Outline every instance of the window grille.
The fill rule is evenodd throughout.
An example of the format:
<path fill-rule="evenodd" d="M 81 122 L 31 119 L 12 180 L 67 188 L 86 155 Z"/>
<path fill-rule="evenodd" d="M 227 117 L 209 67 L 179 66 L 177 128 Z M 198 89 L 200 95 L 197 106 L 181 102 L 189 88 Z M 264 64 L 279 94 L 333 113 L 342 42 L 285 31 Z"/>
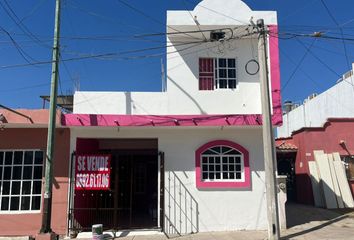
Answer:
<path fill-rule="evenodd" d="M 235 89 L 237 85 L 237 58 L 199 58 L 199 90 L 204 90 L 225 89 Z"/>
<path fill-rule="evenodd" d="M 227 146 L 215 146 L 210 148 L 203 152 L 201 156 L 202 160 L 201 162 L 202 174 L 202 181 L 244 181 L 244 166 L 243 155 L 237 150 Z"/>
<path fill-rule="evenodd" d="M 23 212 L 40 211 L 41 199 L 43 168 L 43 152 L 36 150 L 7 150 L 5 151 L 0 151 L 0 213 L 13 212 Z"/>

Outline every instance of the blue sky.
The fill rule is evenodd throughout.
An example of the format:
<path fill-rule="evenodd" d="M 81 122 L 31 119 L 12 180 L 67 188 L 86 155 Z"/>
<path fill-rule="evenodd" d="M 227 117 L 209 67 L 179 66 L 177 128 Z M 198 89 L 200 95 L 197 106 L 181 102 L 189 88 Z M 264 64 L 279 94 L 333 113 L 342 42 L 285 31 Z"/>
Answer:
<path fill-rule="evenodd" d="M 133 35 L 165 32 L 166 10 L 192 10 L 199 1 L 193 0 L 124 0 L 154 19 L 139 14 L 116 0 L 63 0 L 61 26 L 61 46 L 63 59 L 75 58 L 84 55 L 127 51 L 164 45 L 164 36 L 156 37 L 149 40 L 132 38 Z M 21 67 L 7 67 L 28 62 L 50 61 L 54 21 L 54 0 L 0 0 L 0 104 L 15 108 L 42 108 L 41 95 L 49 95 L 51 64 Z M 320 93 L 334 84 L 341 74 L 349 70 L 348 63 L 354 62 L 354 40 L 345 40 L 346 54 L 342 40 L 298 38 L 280 39 L 280 62 L 283 100 L 291 100 L 300 102 L 313 92 Z M 89 59 L 77 61 L 68 61 L 60 66 L 60 83 L 59 94 L 70 94 L 77 88 L 90 91 L 161 91 L 161 57 L 123 60 L 116 57 L 100 59 Z M 320 0 L 298 0 L 294 1 L 284 0 L 244 0 L 254 10 L 277 10 L 280 32 L 301 33 L 311 33 L 317 31 L 326 31 L 327 35 L 338 37 L 342 36 L 335 22 L 330 16 Z M 335 20 L 340 25 L 345 24 L 342 29 L 345 38 L 354 39 L 354 1 L 344 0 L 338 1 L 324 0 Z M 164 54 L 166 50 L 160 49 L 133 54 L 127 54 L 127 56 L 155 54 Z M 14 20 L 21 21 L 23 25 L 17 25 Z M 12 36 L 12 41 L 4 29 Z M 309 51 L 305 49 L 312 45 Z M 12 15 L 12 20 L 7 14 Z"/>

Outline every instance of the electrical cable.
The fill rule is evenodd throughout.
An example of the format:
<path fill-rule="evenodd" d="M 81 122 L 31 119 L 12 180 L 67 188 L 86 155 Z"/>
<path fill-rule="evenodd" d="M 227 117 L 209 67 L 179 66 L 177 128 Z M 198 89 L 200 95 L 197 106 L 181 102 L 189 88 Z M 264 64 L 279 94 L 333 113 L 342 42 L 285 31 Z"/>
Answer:
<path fill-rule="evenodd" d="M 311 44 L 309 48 L 308 47 L 306 51 L 298 63 L 290 76 L 283 86 L 281 90 L 284 91 L 286 87 L 287 87 L 289 83 L 293 78 L 296 73 L 303 62 L 308 54 L 310 50 L 316 41 L 316 39 L 314 39 Z"/>
<path fill-rule="evenodd" d="M 217 11 L 213 9 L 206 7 L 199 3 L 198 6 L 199 7 L 203 8 L 219 15 L 233 20 L 244 25 L 249 26 L 250 26 L 250 23 L 242 21 L 227 15 L 223 13 Z M 191 3 L 195 4 L 195 3 L 189 0 L 185 0 Z"/>
<path fill-rule="evenodd" d="M 283 40 L 291 39 L 297 37 L 305 37 L 316 38 L 321 39 L 321 38 L 325 39 L 342 40 L 340 41 L 346 40 L 344 41 L 354 42 L 354 38 L 334 37 L 336 36 L 317 35 L 313 34 L 304 34 L 292 33 L 286 32 L 282 32 L 278 34 L 280 35 L 291 36 L 286 38 L 279 37 L 279 39 L 285 39 Z M 323 33 L 318 33 L 321 34 Z"/>
<path fill-rule="evenodd" d="M 346 57 L 346 61 L 348 69 L 350 69 L 351 68 L 347 51 L 347 47 L 344 40 L 343 31 L 341 27 L 333 15 L 324 1 L 325 0 L 321 0 L 322 5 L 323 5 L 326 10 L 328 14 L 332 19 L 333 21 L 338 27 L 340 31 L 342 37 L 342 41 L 345 55 Z M 351 81 L 353 85 L 353 81 L 351 76 Z M 354 85 L 353 86 L 354 88 Z"/>
<path fill-rule="evenodd" d="M 130 59 L 134 59 L 152 57 L 161 56 L 161 54 L 157 55 L 137 56 L 133 56 L 122 57 L 118 55 L 121 55 L 131 53 L 135 53 L 145 51 L 155 50 L 158 49 L 165 48 L 167 47 L 165 46 L 161 47 L 157 47 L 141 49 L 122 52 L 118 52 L 106 53 L 90 55 L 83 56 L 65 59 L 61 60 L 64 61 L 74 61 L 88 59 L 96 58 L 97 59 L 103 59 L 107 60 L 107 57 L 117 57 L 117 56 L 124 60 Z M 53 61 L 42 61 L 40 62 L 33 63 L 27 64 L 22 64 L 8 65 L 0 66 L 0 69 L 15 68 L 20 67 L 24 67 L 36 65 L 50 64 Z M 226 41 L 238 39 L 249 36 L 253 35 L 253 33 L 251 34 L 245 34 L 238 37 L 233 37 L 235 38 L 224 40 Z M 167 46 L 168 47 L 180 46 L 194 44 L 192 43 L 186 43 L 182 44 L 176 45 L 171 45 Z M 202 42 L 195 42 L 196 46 L 205 43 L 204 41 Z M 179 50 L 174 51 L 178 53 Z"/>
<path fill-rule="evenodd" d="M 127 27 L 139 30 L 145 30 L 144 28 L 126 23 L 126 22 L 121 20 L 111 19 L 104 15 L 98 13 L 91 10 L 87 10 L 83 8 L 78 5 L 73 1 L 69 1 L 68 0 L 67 5 L 82 12 L 86 14 L 103 20 L 115 26 L 118 24 L 127 26 Z M 129 33 L 132 31 L 121 31 L 124 32 Z"/>
<path fill-rule="evenodd" d="M 186 11 L 188 12 L 192 19 L 195 23 L 198 29 L 201 33 L 205 41 L 208 41 L 203 32 L 202 32 L 200 27 L 198 23 L 189 10 Z M 188 9 L 188 7 L 186 3 L 186 0 L 182 0 L 182 2 L 186 8 L 187 9 Z"/>
<path fill-rule="evenodd" d="M 310 75 L 300 67 L 299 70 L 315 85 L 320 88 L 323 88 L 323 86 L 321 86 L 313 79 L 311 75 Z M 340 105 L 347 110 L 348 110 L 348 112 L 353 114 L 354 112 L 353 113 L 352 109 L 348 108 L 336 97 L 329 93 L 327 93 L 328 95 L 329 96 Z M 286 52 L 281 49 L 280 48 L 280 53 L 284 55 L 290 62 L 296 66 L 297 64 Z M 348 83 L 350 84 L 351 83 L 347 82 Z"/>
<path fill-rule="evenodd" d="M 309 2 L 308 2 L 301 7 L 295 10 L 294 11 L 283 18 L 280 19 L 280 21 L 285 22 L 285 20 L 289 18 L 289 17 L 294 15 L 299 12 L 304 10 L 306 8 L 311 5 L 315 2 L 319 0 L 314 0 Z"/>
<path fill-rule="evenodd" d="M 21 21 L 17 15 L 7 1 L 8 0 L 3 0 L 5 4 L 5 6 L 0 0 L 0 5 L 3 9 L 5 12 L 21 31 L 27 36 L 32 39 L 40 45 L 51 49 L 51 46 L 48 45 L 42 42 L 25 26 Z"/>
<path fill-rule="evenodd" d="M 312 52 L 302 41 L 297 38 L 296 39 L 298 42 L 299 43 L 307 50 L 308 50 L 311 55 L 324 66 L 337 77 L 341 77 L 342 76 L 335 71 L 327 64 Z"/>
<path fill-rule="evenodd" d="M 41 0 L 40 2 L 33 6 L 32 10 L 30 10 L 26 16 L 22 17 L 22 19 L 20 19 L 19 23 L 22 24 L 22 23 L 33 15 L 46 1 L 47 0 Z"/>
<path fill-rule="evenodd" d="M 1 26 L 0 25 L 0 30 L 4 32 L 8 36 L 18 52 L 21 56 L 28 64 L 32 64 L 30 60 L 31 60 L 35 62 L 39 62 L 33 58 L 22 49 L 22 48 L 15 40 L 7 30 L 6 30 Z M 31 59 L 29 60 L 27 59 Z"/>
<path fill-rule="evenodd" d="M 154 22 L 164 26 L 165 28 L 167 25 L 167 28 L 171 29 L 177 32 L 182 33 L 178 29 L 175 28 L 165 24 L 155 18 L 152 17 L 144 12 L 133 6 L 122 0 L 116 0 L 127 7 L 132 10 L 144 16 Z M 198 40 L 203 40 L 199 38 L 197 38 L 189 34 L 185 33 L 183 33 L 185 35 L 191 38 Z"/>
<path fill-rule="evenodd" d="M 342 53 L 338 53 L 340 52 L 330 50 L 327 48 L 322 47 L 318 46 L 314 46 L 312 47 L 329 53 L 331 53 L 337 55 L 344 56 L 344 57 L 346 56 Z M 301 42 L 305 45 L 309 45 L 305 42 Z M 350 55 L 353 57 L 354 59 L 354 55 Z"/>

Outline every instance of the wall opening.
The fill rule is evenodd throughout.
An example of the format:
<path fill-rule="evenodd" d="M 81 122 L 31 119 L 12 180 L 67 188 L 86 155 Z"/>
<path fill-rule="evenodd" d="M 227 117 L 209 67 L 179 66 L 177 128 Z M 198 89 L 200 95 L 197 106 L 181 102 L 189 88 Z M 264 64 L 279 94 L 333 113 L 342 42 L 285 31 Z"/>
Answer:
<path fill-rule="evenodd" d="M 70 210 L 71 218 L 70 229 L 77 231 L 90 231 L 92 224 L 102 223 L 105 230 L 113 230 L 157 228 L 158 224 L 158 158 L 157 139 L 77 139 L 77 155 L 84 154 L 107 154 L 111 155 L 110 171 L 110 186 L 108 190 L 103 190 L 75 189 L 72 204 Z"/>

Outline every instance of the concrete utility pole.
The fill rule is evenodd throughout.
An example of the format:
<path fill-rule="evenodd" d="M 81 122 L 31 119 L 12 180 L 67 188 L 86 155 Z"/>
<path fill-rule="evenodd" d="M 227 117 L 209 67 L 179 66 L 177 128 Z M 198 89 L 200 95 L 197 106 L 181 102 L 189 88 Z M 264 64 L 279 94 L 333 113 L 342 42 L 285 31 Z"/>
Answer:
<path fill-rule="evenodd" d="M 262 102 L 263 132 L 263 140 L 265 168 L 266 188 L 267 209 L 268 225 L 268 240 L 280 240 L 279 215 L 276 180 L 275 169 L 275 158 L 276 160 L 274 145 L 273 126 L 272 128 L 271 116 L 269 78 L 267 50 L 267 42 L 266 29 L 263 18 L 256 21 L 259 30 L 258 51 L 258 57 L 260 68 L 261 101 Z"/>
<path fill-rule="evenodd" d="M 57 94 L 58 77 L 59 63 L 59 48 L 60 26 L 60 0 L 56 0 L 55 21 L 54 39 L 52 59 L 51 89 L 50 100 L 50 111 L 48 128 L 47 147 L 46 155 L 45 176 L 44 200 L 42 220 L 42 225 L 40 231 L 41 234 L 48 233 L 52 234 L 51 223 L 52 201 L 52 191 L 53 173 L 54 151 L 55 134 L 56 124 L 56 116 Z"/>

